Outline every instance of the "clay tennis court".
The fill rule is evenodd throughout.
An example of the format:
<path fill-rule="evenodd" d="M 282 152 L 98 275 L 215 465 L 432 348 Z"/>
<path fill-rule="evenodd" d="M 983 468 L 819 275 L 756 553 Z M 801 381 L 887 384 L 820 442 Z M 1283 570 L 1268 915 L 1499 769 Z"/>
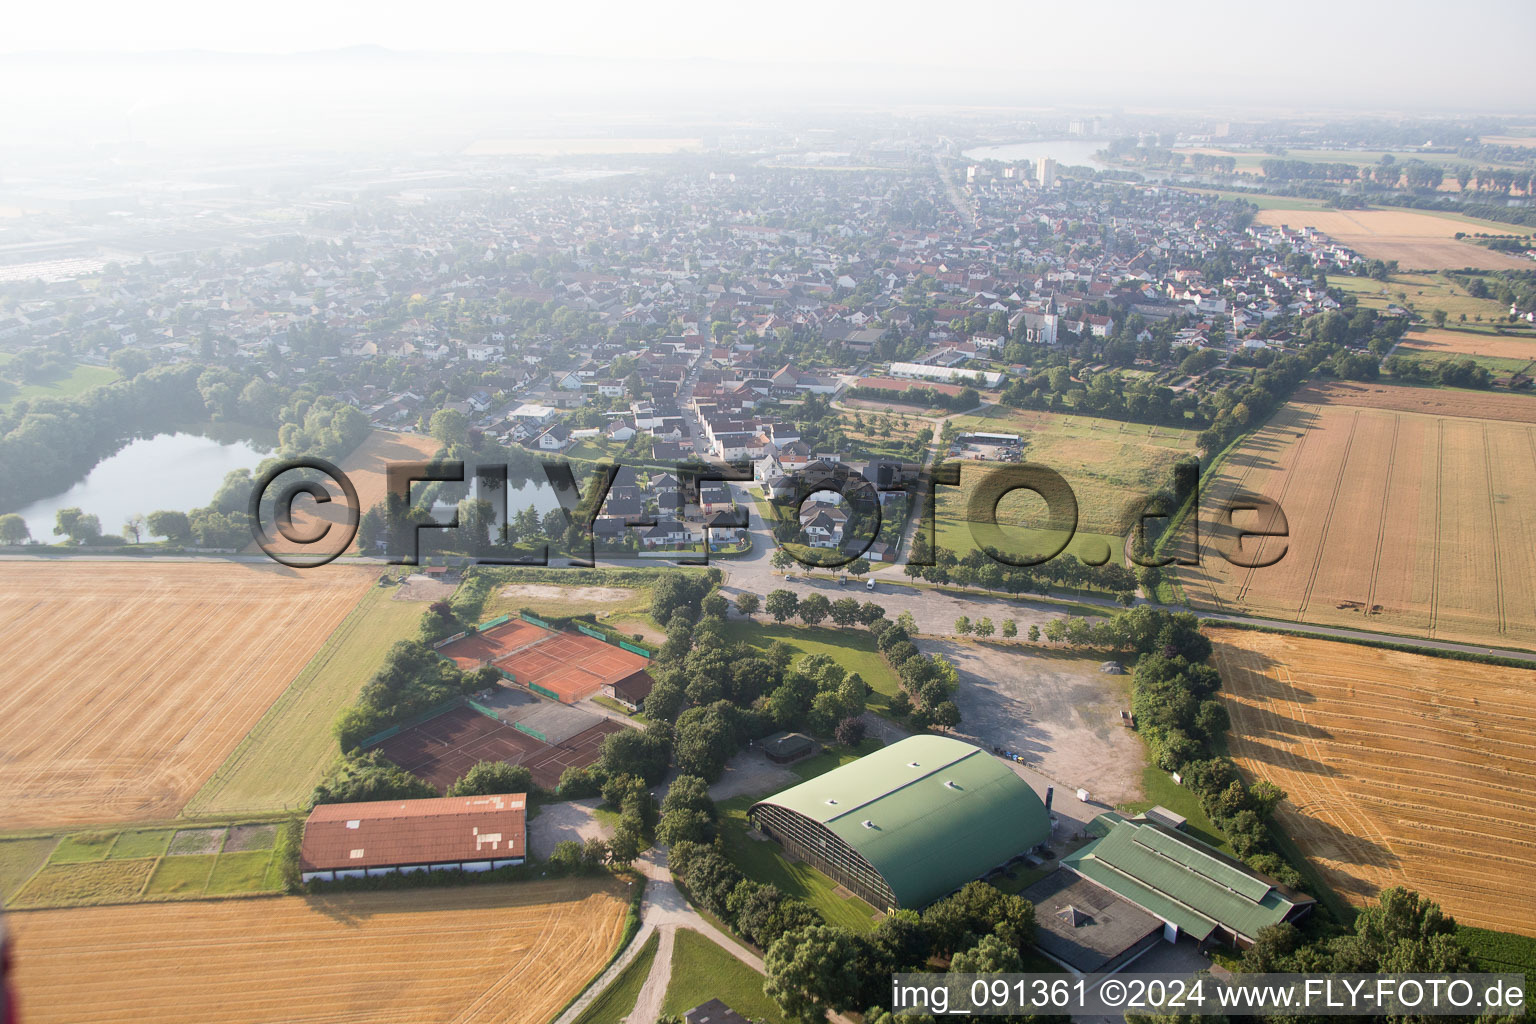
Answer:
<path fill-rule="evenodd" d="M 289 684 L 371 585 L 374 571 L 336 565 L 303 573 L 273 565 L 222 563 L 112 563 L 70 562 L 9 562 L 0 569 L 0 649 L 6 683 L 0 690 L 0 818 L 10 828 L 171 818 L 177 814 Z"/>
<path fill-rule="evenodd" d="M 521 685 L 545 692 L 568 704 L 596 693 L 604 686 L 648 667 L 648 659 L 584 634 L 552 631 L 519 619 L 447 644 L 438 651 L 466 670 L 490 663 Z"/>
<path fill-rule="evenodd" d="M 289 1021 L 359 1024 L 545 1024 L 601 970 L 620 940 L 630 888 L 624 880 L 601 877 L 297 897 L 200 901 L 12 913 L 7 920 L 16 951 L 14 976 L 21 1019 L 33 1024 L 103 1024 L 126 1021 L 184 1024 Z"/>
<path fill-rule="evenodd" d="M 532 774 L 535 783 L 545 789 L 555 789 L 565 768 L 589 766 L 599 758 L 603 738 L 626 727 L 606 719 L 556 744 L 545 743 L 484 714 L 468 708 L 456 708 L 386 739 L 370 748 L 379 750 L 387 759 L 443 792 L 481 760 L 525 765 Z"/>

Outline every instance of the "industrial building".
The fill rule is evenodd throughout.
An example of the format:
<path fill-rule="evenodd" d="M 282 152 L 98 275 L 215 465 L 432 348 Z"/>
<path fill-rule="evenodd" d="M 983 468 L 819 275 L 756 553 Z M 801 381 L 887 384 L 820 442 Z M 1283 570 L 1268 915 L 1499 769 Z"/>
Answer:
<path fill-rule="evenodd" d="M 326 804 L 315 806 L 306 823 L 300 857 L 301 878 L 304 882 L 436 870 L 486 871 L 522 863 L 525 855 L 525 794 L 498 795 Z"/>
<path fill-rule="evenodd" d="M 1110 811 L 1098 817 L 1088 827 L 1098 838 L 1061 859 L 1062 868 L 1022 892 L 1036 907 L 1037 947 L 1050 958 L 1078 973 L 1113 972 L 1135 960 L 1161 937 L 1171 943 L 1187 936 L 1203 946 L 1213 941 L 1245 949 L 1266 926 L 1299 919 L 1310 912 L 1316 901 L 1256 872 L 1169 823 L 1183 819 L 1159 807 L 1144 817 L 1129 819 Z"/>
<path fill-rule="evenodd" d="M 878 909 L 921 908 L 1041 845 L 1050 837 L 1049 812 L 1030 786 L 998 759 L 978 747 L 951 738 L 925 735 L 908 738 L 755 804 L 748 813 L 756 829 L 781 843 L 786 852 L 816 867 Z"/>

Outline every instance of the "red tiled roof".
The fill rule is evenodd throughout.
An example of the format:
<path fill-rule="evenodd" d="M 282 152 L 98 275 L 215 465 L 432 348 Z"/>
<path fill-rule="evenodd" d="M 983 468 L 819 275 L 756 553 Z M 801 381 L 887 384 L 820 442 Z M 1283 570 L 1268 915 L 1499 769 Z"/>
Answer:
<path fill-rule="evenodd" d="M 300 859 L 301 870 L 330 870 L 515 858 L 524 857 L 526 796 L 519 794 L 326 804 L 315 806 L 306 824 Z"/>

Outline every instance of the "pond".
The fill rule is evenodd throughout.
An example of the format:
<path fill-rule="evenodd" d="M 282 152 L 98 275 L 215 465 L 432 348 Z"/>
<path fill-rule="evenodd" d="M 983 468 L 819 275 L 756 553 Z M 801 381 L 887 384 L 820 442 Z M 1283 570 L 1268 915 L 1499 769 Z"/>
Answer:
<path fill-rule="evenodd" d="M 229 472 L 240 469 L 254 469 L 268 453 L 244 441 L 220 441 L 196 434 L 170 433 L 132 441 L 121 450 L 96 465 L 85 478 L 61 494 L 38 500 L 16 511 L 25 519 L 34 540 L 49 543 L 64 539 L 53 535 L 58 510 L 74 507 L 98 517 L 104 534 L 120 534 L 126 517 L 161 510 L 188 511 L 208 504 Z"/>

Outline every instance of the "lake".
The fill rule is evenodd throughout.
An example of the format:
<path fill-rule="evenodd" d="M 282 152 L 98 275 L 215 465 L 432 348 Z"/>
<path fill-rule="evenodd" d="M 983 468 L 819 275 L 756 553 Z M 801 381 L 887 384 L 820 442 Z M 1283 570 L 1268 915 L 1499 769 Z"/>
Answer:
<path fill-rule="evenodd" d="M 209 504 L 227 473 L 240 469 L 254 469 L 268 453 L 246 442 L 221 442 L 197 434 L 171 433 L 133 441 L 113 455 L 97 464 L 86 477 L 62 494 L 39 500 L 17 510 L 27 523 L 33 539 L 50 543 L 64 539 L 53 534 L 58 510 L 75 506 L 98 517 L 105 534 L 120 534 L 126 517 L 161 510 L 186 511 Z"/>
<path fill-rule="evenodd" d="M 1069 140 L 1052 140 L 983 146 L 966 150 L 963 154 L 968 160 L 993 160 L 1007 162 L 1030 161 L 1037 164 L 1041 158 L 1051 158 L 1056 160 L 1059 166 L 1087 166 L 1096 170 L 1105 169 L 1106 165 L 1094 157 L 1095 153 L 1105 146 L 1106 142 L 1077 139 Z"/>

